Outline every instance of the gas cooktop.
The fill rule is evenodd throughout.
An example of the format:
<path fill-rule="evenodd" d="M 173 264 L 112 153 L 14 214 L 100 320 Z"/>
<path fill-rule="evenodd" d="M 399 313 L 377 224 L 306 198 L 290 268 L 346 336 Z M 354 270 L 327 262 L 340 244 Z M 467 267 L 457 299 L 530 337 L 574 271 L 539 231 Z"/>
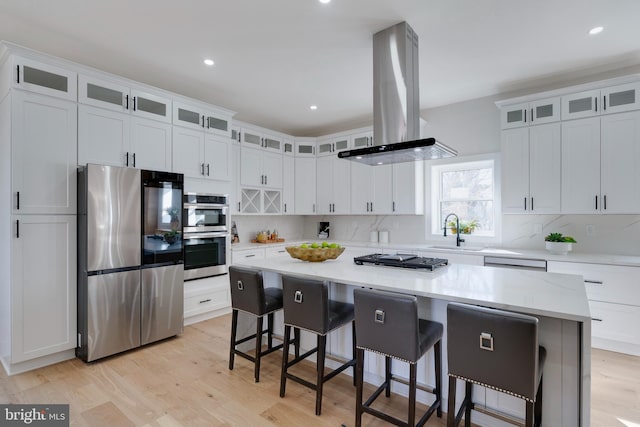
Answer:
<path fill-rule="evenodd" d="M 411 254 L 398 254 L 373 254 L 356 257 L 354 259 L 354 263 L 358 265 L 369 264 L 405 268 L 433 270 L 448 265 L 448 259 L 421 257 Z"/>

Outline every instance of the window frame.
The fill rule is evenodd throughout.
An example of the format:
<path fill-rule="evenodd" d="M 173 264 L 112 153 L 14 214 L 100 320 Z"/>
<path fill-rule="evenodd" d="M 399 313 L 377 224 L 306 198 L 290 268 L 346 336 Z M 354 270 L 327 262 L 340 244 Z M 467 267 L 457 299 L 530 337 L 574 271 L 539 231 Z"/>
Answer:
<path fill-rule="evenodd" d="M 445 238 L 443 234 L 442 226 L 439 222 L 439 200 L 441 172 L 446 171 L 452 171 L 493 166 L 493 185 L 494 235 L 465 234 L 464 238 L 467 245 L 473 244 L 486 246 L 490 244 L 499 245 L 502 239 L 502 225 L 501 192 L 500 153 L 489 153 L 480 155 L 455 157 L 447 159 L 426 161 L 425 186 L 425 224 L 426 240 L 435 240 L 445 243 L 449 242 L 450 234 Z"/>

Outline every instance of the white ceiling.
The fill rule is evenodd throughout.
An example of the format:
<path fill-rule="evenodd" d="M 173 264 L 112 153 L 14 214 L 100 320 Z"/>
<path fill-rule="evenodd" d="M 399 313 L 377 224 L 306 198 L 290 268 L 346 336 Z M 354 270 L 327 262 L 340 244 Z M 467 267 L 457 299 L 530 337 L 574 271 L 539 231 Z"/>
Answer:
<path fill-rule="evenodd" d="M 570 81 L 572 76 L 640 65 L 640 0 L 334 0 L 328 4 L 308 0 L 0 0 L 0 38 L 12 42 L 237 111 L 237 119 L 298 136 L 317 136 L 372 121 L 372 34 L 401 21 L 407 21 L 420 37 L 420 96 L 422 109 L 529 87 L 559 80 Z M 588 36 L 588 30 L 598 24 L 606 27 L 599 36 Z M 204 57 L 217 61 L 213 68 L 203 65 Z M 318 110 L 310 111 L 310 104 L 318 104 Z"/>

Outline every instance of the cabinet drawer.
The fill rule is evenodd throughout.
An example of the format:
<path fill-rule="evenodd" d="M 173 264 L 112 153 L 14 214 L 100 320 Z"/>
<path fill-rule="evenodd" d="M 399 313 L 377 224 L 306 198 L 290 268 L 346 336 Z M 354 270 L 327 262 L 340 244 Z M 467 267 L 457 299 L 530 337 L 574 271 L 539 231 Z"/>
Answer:
<path fill-rule="evenodd" d="M 212 311 L 228 307 L 231 305 L 230 295 L 228 287 L 226 287 L 188 295 L 185 292 L 184 307 L 184 317 L 187 318 L 191 316 L 205 312 Z"/>
<path fill-rule="evenodd" d="M 552 272 L 582 275 L 584 279 L 588 299 L 591 300 L 640 306 L 640 286 L 635 279 L 640 272 L 640 268 L 636 267 L 592 264 L 569 263 L 549 261 L 548 264 L 548 271 Z"/>
<path fill-rule="evenodd" d="M 640 329 L 636 326 L 640 324 L 640 307 L 632 306 L 621 304 L 616 304 L 594 301 L 589 301 L 592 319 L 592 337 L 597 338 L 602 338 L 632 344 L 640 344 Z"/>
<path fill-rule="evenodd" d="M 232 251 L 232 263 L 241 263 L 245 259 L 260 259 L 265 257 L 265 249 L 261 248 L 255 249 L 250 249 L 238 251 Z"/>
<path fill-rule="evenodd" d="M 265 248 L 265 256 L 267 257 L 284 256 L 288 257 L 289 255 L 285 248 L 286 247 L 281 246 L 277 247 Z"/>

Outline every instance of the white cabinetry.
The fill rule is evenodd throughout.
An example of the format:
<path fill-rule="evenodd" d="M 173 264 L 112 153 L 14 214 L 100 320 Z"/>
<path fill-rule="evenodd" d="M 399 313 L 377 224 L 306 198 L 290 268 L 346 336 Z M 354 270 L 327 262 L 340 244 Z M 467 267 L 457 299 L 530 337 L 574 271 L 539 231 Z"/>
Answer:
<path fill-rule="evenodd" d="M 289 215 L 295 214 L 295 156 L 286 154 L 283 157 L 283 171 L 282 194 L 282 214 Z"/>
<path fill-rule="evenodd" d="M 392 183 L 393 175 L 392 165 L 371 166 L 352 161 L 351 168 L 351 212 L 354 214 L 385 214 L 392 213 L 393 209 L 393 185 Z"/>
<path fill-rule="evenodd" d="M 315 156 L 311 157 L 300 157 L 296 156 L 295 161 L 295 212 L 297 215 L 304 214 L 316 214 L 316 160 Z"/>
<path fill-rule="evenodd" d="M 5 100 L 8 114 L 11 118 L 6 129 L 10 134 L 12 209 L 14 213 L 25 214 L 76 214 L 77 128 L 77 107 L 75 103 L 14 89 Z"/>
<path fill-rule="evenodd" d="M 355 149 L 368 147 L 373 146 L 373 132 L 370 130 L 365 131 L 353 134 L 351 137 L 351 148 Z"/>
<path fill-rule="evenodd" d="M 201 178 L 229 181 L 232 173 L 231 142 L 227 137 L 209 134 L 199 130 L 173 126 L 173 172 L 183 173 L 186 177 Z"/>
<path fill-rule="evenodd" d="M 637 82 L 600 89 L 590 90 L 567 95 L 562 97 L 562 120 L 575 119 L 589 117 L 602 114 L 616 113 L 638 109 L 640 108 L 640 83 Z"/>
<path fill-rule="evenodd" d="M 278 153 L 274 153 L 241 145 L 241 186 L 277 188 L 282 188 L 282 154 Z"/>
<path fill-rule="evenodd" d="M 314 157 L 315 159 L 316 153 L 316 144 L 315 140 L 311 141 L 303 140 L 296 140 L 295 145 L 295 157 Z"/>
<path fill-rule="evenodd" d="M 322 214 L 349 214 L 351 197 L 350 193 L 351 189 L 350 182 L 351 162 L 337 158 L 337 151 L 341 149 L 346 149 L 349 147 L 348 138 L 339 138 L 334 140 L 320 141 L 317 147 L 318 156 L 316 159 L 316 195 L 317 213 Z"/>
<path fill-rule="evenodd" d="M 229 281 L 229 276 L 226 274 L 217 276 L 194 280 L 186 281 L 184 285 L 184 321 L 185 325 L 194 323 L 231 312 L 231 303 Z"/>
<path fill-rule="evenodd" d="M 241 143 L 247 146 L 251 146 L 255 148 L 261 148 L 267 150 L 282 153 L 283 139 L 250 129 L 243 128 L 241 132 Z"/>
<path fill-rule="evenodd" d="M 592 346 L 598 348 L 640 356 L 640 329 L 636 326 L 640 325 L 640 295 L 637 288 L 637 277 L 640 272 L 640 267 L 548 261 L 547 266 L 549 272 L 582 275 L 584 280 L 592 318 Z"/>
<path fill-rule="evenodd" d="M 171 131 L 170 116 L 171 100 L 165 97 L 140 91 L 118 83 L 99 79 L 81 74 L 79 81 L 79 100 L 80 104 L 78 112 L 78 164 L 96 163 L 108 165 L 133 167 L 158 170 L 171 171 Z"/>
<path fill-rule="evenodd" d="M 562 213 L 595 213 L 599 211 L 601 205 L 600 190 L 600 118 L 589 118 L 580 120 L 571 121 L 562 123 Z"/>
<path fill-rule="evenodd" d="M 71 70 L 50 64 L 14 55 L 9 62 L 12 64 L 11 69 L 12 81 L 13 87 L 36 93 L 64 99 L 75 102 L 77 101 L 77 73 Z"/>
<path fill-rule="evenodd" d="M 501 108 L 501 127 L 504 129 L 554 122 L 560 120 L 560 97 L 554 97 L 530 102 L 517 104 L 506 106 Z"/>
<path fill-rule="evenodd" d="M 392 212 L 395 214 L 403 214 L 422 215 L 424 212 L 424 162 L 418 161 L 416 162 L 407 162 L 392 165 Z"/>
<path fill-rule="evenodd" d="M 11 364 L 18 363 L 59 352 L 74 349 L 76 345 L 76 219 L 76 215 L 16 215 L 14 221 L 11 255 L 11 320 L 13 332 L 11 338 Z M 37 268 L 33 267 L 37 259 Z"/>
<path fill-rule="evenodd" d="M 233 113 L 227 110 L 214 111 L 209 107 L 196 105 L 175 101 L 173 104 L 173 124 L 175 125 L 203 131 L 225 137 L 231 137 L 231 129 L 230 124 Z"/>
<path fill-rule="evenodd" d="M 561 167 L 561 133 L 560 122 L 551 124 L 517 128 L 502 131 L 502 200 L 504 213 L 560 213 Z"/>

